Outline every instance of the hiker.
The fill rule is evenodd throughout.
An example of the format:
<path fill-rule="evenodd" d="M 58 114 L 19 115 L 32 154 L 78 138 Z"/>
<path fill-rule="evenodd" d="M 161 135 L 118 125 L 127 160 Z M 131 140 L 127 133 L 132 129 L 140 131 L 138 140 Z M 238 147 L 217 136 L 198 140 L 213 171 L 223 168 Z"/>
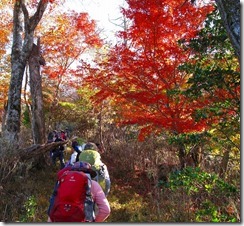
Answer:
<path fill-rule="evenodd" d="M 60 167 L 62 170 L 65 166 L 64 155 L 64 149 L 65 151 L 64 145 L 61 145 L 55 148 L 51 151 L 51 157 L 53 165 L 56 165 L 56 159 L 58 158 L 60 162 Z M 56 136 L 55 134 L 55 138 L 54 142 L 56 142 L 65 141 L 59 137 L 57 132 Z"/>
<path fill-rule="evenodd" d="M 70 135 L 70 132 L 68 128 L 65 128 L 65 134 L 68 140 L 71 136 Z"/>
<path fill-rule="evenodd" d="M 84 152 L 83 150 L 79 157 L 79 161 L 84 161 L 90 163 L 94 171 L 95 170 L 97 172 L 97 176 L 94 179 L 100 184 L 104 191 L 106 198 L 110 192 L 111 182 L 108 170 L 106 165 L 102 162 L 101 157 L 98 151 L 98 148 L 95 143 L 89 142 L 84 147 Z"/>
<path fill-rule="evenodd" d="M 92 169 L 90 164 L 85 162 L 77 162 L 72 166 L 68 166 L 58 172 L 58 178 L 54 190 L 50 199 L 50 203 L 48 209 L 48 222 L 104 222 L 110 214 L 110 206 L 108 201 L 99 183 L 92 179 L 96 176 L 96 172 Z"/>
<path fill-rule="evenodd" d="M 55 138 L 57 134 L 57 132 L 58 131 L 54 130 L 50 132 L 49 131 L 47 139 L 47 143 L 51 143 L 55 141 L 56 138 Z"/>
<path fill-rule="evenodd" d="M 58 131 L 54 130 L 50 132 L 49 131 L 47 138 L 47 143 L 50 143 L 54 142 L 56 138 L 55 139 L 57 132 Z M 50 159 L 52 159 L 53 151 L 52 153 L 52 149 L 49 153 Z"/>
<path fill-rule="evenodd" d="M 75 140 L 76 141 L 72 141 L 72 145 L 71 145 L 74 151 L 72 155 L 71 156 L 71 164 L 73 164 L 75 162 L 79 161 L 79 156 L 82 151 L 83 151 L 82 146 L 80 146 L 78 142 Z"/>
<path fill-rule="evenodd" d="M 69 160 L 65 163 L 65 166 L 70 166 L 74 165 L 74 163 L 79 161 L 79 155 L 82 151 L 82 147 L 79 145 L 77 141 L 72 141 L 72 144 L 71 144 L 73 152 L 72 153 Z"/>
<path fill-rule="evenodd" d="M 71 145 L 73 150 L 73 153 L 72 153 L 70 158 L 66 163 L 65 165 L 67 166 L 70 165 L 74 165 L 74 163 L 79 161 L 79 157 L 80 153 L 84 150 L 85 143 L 81 145 L 79 145 L 79 143 L 75 140 L 73 140 Z"/>
<path fill-rule="evenodd" d="M 66 134 L 64 130 L 61 130 L 60 133 L 60 138 L 64 140 L 68 139 L 67 138 Z"/>

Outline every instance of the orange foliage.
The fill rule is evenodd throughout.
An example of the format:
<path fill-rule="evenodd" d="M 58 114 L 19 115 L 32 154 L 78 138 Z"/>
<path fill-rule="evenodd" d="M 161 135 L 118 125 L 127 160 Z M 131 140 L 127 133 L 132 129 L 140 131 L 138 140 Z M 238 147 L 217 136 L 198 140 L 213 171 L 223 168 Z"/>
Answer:
<path fill-rule="evenodd" d="M 6 53 L 7 47 L 6 47 L 10 39 L 10 34 L 12 30 L 12 23 L 11 14 L 7 6 L 3 4 L 0 3 L 1 20 L 0 21 L 0 57 L 2 60 L 3 55 Z"/>
<path fill-rule="evenodd" d="M 39 28 L 39 34 L 42 38 L 41 40 L 42 52 L 47 64 L 43 69 L 42 74 L 48 79 L 47 82 L 49 85 L 49 79 L 51 79 L 59 86 L 61 83 L 67 87 L 76 85 L 77 78 L 74 76 L 82 76 L 82 69 L 87 67 L 88 64 L 82 60 L 82 55 L 101 46 L 102 42 L 96 31 L 96 23 L 92 20 L 89 19 L 89 15 L 86 13 L 78 13 L 73 11 L 69 11 L 64 14 L 50 17 L 45 18 Z"/>
<path fill-rule="evenodd" d="M 33 16 L 39 3 L 53 3 L 48 5 L 40 22 L 35 32 L 35 38 L 40 37 L 41 42 L 42 54 L 46 62 L 45 67 L 42 67 L 43 84 L 44 88 L 51 86 L 51 90 L 58 90 L 61 85 L 66 84 L 66 88 L 71 85 L 74 87 L 76 83 L 73 75 L 80 75 L 82 67 L 89 67 L 89 64 L 85 62 L 81 59 L 81 55 L 101 46 L 102 42 L 99 37 L 96 31 L 96 25 L 94 21 L 89 19 L 89 17 L 87 13 L 68 12 L 61 7 L 65 0 L 29 0 L 27 1 L 18 1 L 25 4 L 27 10 L 30 14 L 29 17 Z M 13 9 L 14 5 L 17 0 L 10 1 L 6 0 L 2 0 L 0 3 L 1 18 L 0 25 L 0 56 L 3 60 L 3 57 L 10 45 L 10 36 L 12 31 Z M 3 104 L 7 91 L 3 94 L 2 93 L 5 89 L 5 82 L 7 87 L 9 79 L 4 79 L 2 74 L 0 92 L 0 111 Z M 83 66 L 78 68 L 78 64 Z"/>

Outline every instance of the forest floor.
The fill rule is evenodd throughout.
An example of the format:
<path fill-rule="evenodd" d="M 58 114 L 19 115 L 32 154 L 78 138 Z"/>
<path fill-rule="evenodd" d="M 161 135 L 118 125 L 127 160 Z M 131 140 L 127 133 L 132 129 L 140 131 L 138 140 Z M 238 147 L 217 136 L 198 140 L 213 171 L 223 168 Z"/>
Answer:
<path fill-rule="evenodd" d="M 230 212 L 226 212 L 226 202 L 230 199 L 226 198 L 226 193 L 222 193 L 218 190 L 210 194 L 202 192 L 193 193 L 191 196 L 182 189 L 173 190 L 157 186 L 153 181 L 149 179 L 147 172 L 140 170 L 130 170 L 125 165 L 121 168 L 110 155 L 109 158 L 102 158 L 109 170 L 111 181 L 111 190 L 108 196 L 108 200 L 111 208 L 111 213 L 105 222 L 128 223 L 134 223 L 145 222 L 149 223 L 164 222 L 195 222 L 197 217 L 201 217 L 200 222 L 212 222 L 216 217 L 216 212 L 213 208 L 209 210 L 209 205 L 205 208 L 201 202 L 196 206 L 197 202 L 202 198 L 207 199 L 212 201 L 211 206 L 215 203 L 221 214 L 218 218 L 218 222 L 235 222 L 239 217 L 239 208 L 235 209 L 239 204 L 239 195 L 231 195 L 234 211 Z M 49 204 L 49 200 L 52 194 L 56 180 L 57 173 L 60 166 L 58 161 L 56 167 L 51 164 L 39 167 L 32 168 L 24 172 L 17 171 L 5 182 L 0 185 L 0 218 L 1 222 L 6 222 L 41 223 L 47 222 L 47 212 Z M 71 153 L 67 153 L 65 157 L 66 160 Z M 27 166 L 23 163 L 23 170 Z"/>

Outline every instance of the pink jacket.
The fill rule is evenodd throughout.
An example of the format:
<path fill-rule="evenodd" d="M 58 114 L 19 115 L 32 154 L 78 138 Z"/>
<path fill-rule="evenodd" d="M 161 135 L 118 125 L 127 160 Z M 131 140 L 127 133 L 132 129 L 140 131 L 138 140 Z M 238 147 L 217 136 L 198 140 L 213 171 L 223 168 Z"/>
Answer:
<path fill-rule="evenodd" d="M 101 222 L 105 221 L 108 216 L 109 216 L 111 211 L 109 203 L 101 187 L 97 181 L 91 180 L 92 182 L 91 187 L 91 191 L 93 198 L 94 201 L 96 205 L 95 208 L 95 222 Z M 51 220 L 49 216 L 47 222 L 51 222 Z"/>
<path fill-rule="evenodd" d="M 110 214 L 110 206 L 108 201 L 101 187 L 97 181 L 92 180 L 91 191 L 94 201 L 96 204 L 99 210 L 95 211 L 96 219 L 95 217 L 95 222 L 103 222 Z"/>

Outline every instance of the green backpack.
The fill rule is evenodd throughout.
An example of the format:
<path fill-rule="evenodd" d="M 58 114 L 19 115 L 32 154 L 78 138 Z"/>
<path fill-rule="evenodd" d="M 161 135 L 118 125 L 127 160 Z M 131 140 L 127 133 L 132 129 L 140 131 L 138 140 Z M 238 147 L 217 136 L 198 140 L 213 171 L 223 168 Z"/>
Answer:
<path fill-rule="evenodd" d="M 100 165 L 102 164 L 101 160 L 101 156 L 100 156 L 99 152 L 98 152 L 94 150 L 85 150 L 80 154 L 79 159 L 79 161 L 82 161 L 87 162 L 91 164 L 93 170 L 98 171 L 100 170 Z"/>
<path fill-rule="evenodd" d="M 79 161 L 82 161 L 87 162 L 91 164 L 91 168 L 96 171 L 98 177 L 94 178 L 100 185 L 105 192 L 106 188 L 104 173 L 102 173 L 104 168 L 103 169 L 103 164 L 101 160 L 101 156 L 100 156 L 99 152 L 98 152 L 94 150 L 85 150 L 80 154 L 79 159 Z"/>

